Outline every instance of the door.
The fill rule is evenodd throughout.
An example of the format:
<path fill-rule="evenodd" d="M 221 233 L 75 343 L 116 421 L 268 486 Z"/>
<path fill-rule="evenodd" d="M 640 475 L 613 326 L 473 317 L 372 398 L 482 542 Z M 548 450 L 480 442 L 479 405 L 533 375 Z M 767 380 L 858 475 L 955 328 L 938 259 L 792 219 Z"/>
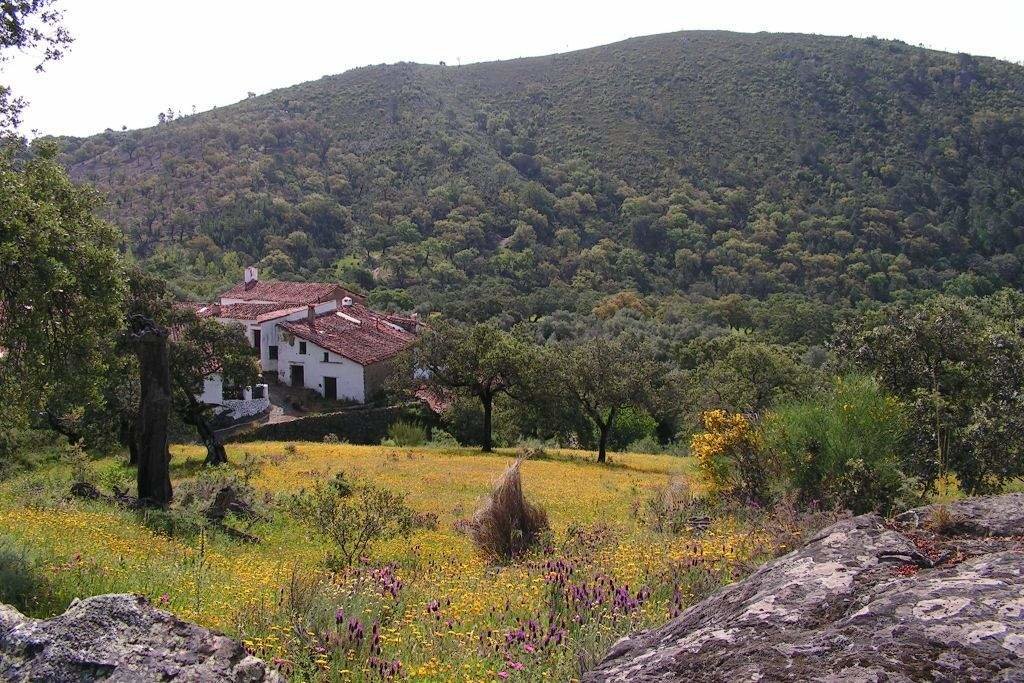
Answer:
<path fill-rule="evenodd" d="M 324 395 L 326 399 L 333 400 L 337 400 L 337 378 L 333 377 L 324 377 Z"/>
<path fill-rule="evenodd" d="M 305 387 L 304 378 L 304 366 L 300 365 L 290 365 L 290 385 L 294 387 Z"/>

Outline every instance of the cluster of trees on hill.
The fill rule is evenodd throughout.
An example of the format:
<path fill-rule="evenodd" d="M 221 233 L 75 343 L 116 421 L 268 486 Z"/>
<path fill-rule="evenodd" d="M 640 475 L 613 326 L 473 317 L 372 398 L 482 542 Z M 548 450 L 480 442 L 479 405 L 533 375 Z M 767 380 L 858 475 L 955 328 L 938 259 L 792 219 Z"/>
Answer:
<path fill-rule="evenodd" d="M 237 278 L 242 266 L 256 261 L 269 276 L 287 279 L 337 279 L 367 291 L 375 305 L 440 311 L 464 321 L 588 314 L 602 298 L 629 291 L 649 299 L 683 293 L 692 299 L 797 294 L 836 305 L 892 300 L 919 289 L 978 295 L 1021 284 L 1024 205 L 1024 68 L 999 61 L 928 51 L 894 42 L 802 36 L 684 33 L 644 38 L 568 55 L 461 67 L 398 65 L 357 70 L 147 129 L 61 141 L 72 176 L 93 182 L 111 198 L 111 217 L 125 230 L 131 250 L 182 292 L 204 297 Z"/>
<path fill-rule="evenodd" d="M 538 345 L 527 323 L 507 333 L 490 324 L 461 325 L 437 324 L 408 353 L 405 383 L 417 367 L 416 388 L 425 383 L 450 403 L 442 421 L 462 441 L 491 450 L 496 430 L 507 444 L 529 438 L 597 449 L 599 462 L 606 462 L 608 448 L 654 450 L 673 441 L 690 445 L 718 486 L 765 504 L 771 479 L 783 469 L 810 505 L 816 501 L 860 510 L 888 508 L 905 492 L 927 490 L 951 480 L 970 493 L 995 491 L 1024 471 L 1024 294 L 1003 290 L 985 298 L 932 297 L 920 303 L 896 303 L 862 312 L 843 321 L 819 354 L 800 354 L 797 345 L 772 343 L 757 333 L 738 332 L 694 340 L 667 355 L 634 330 Z"/>

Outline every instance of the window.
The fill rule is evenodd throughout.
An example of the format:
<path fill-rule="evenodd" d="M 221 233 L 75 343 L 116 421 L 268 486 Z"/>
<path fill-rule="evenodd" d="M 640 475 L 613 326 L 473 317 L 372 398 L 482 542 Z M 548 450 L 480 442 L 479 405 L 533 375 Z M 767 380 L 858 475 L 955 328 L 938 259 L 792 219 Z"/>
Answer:
<path fill-rule="evenodd" d="M 304 356 L 307 352 L 307 345 L 305 341 L 301 341 L 299 344 L 299 354 Z"/>
<path fill-rule="evenodd" d="M 326 351 L 324 351 L 323 354 L 323 362 L 329 362 L 329 353 Z"/>
<path fill-rule="evenodd" d="M 268 347 L 269 359 L 272 360 L 278 360 L 278 345 L 271 345 Z"/>

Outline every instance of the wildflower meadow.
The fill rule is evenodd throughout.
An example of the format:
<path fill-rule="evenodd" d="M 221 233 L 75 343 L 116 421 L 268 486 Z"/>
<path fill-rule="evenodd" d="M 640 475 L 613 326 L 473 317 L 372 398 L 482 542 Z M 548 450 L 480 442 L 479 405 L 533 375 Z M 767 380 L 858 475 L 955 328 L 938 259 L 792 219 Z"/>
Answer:
<path fill-rule="evenodd" d="M 696 527 L 651 524 L 651 515 L 671 483 L 690 485 L 690 458 L 633 454 L 615 454 L 610 465 L 596 465 L 591 454 L 562 451 L 522 463 L 525 495 L 548 512 L 551 530 L 540 545 L 515 561 L 499 562 L 483 556 L 463 531 L 467 519 L 514 456 L 512 452 L 486 455 L 457 449 L 372 447 L 313 443 L 259 443 L 229 448 L 229 465 L 218 468 L 218 475 L 246 483 L 260 513 L 247 521 L 228 519 L 256 541 L 239 540 L 187 515 L 191 483 L 211 475 L 201 465 L 203 455 L 197 447 L 174 448 L 173 471 L 182 514 L 141 512 L 66 495 L 75 473 L 65 463 L 39 468 L 0 484 L 0 570 L 22 577 L 3 597 L 34 616 L 61 613 L 73 597 L 112 592 L 135 592 L 180 616 L 234 636 L 293 680 L 563 681 L 578 678 L 618 637 L 665 621 L 722 584 L 731 581 L 776 550 L 762 527 L 731 515 L 717 516 Z M 419 521 L 410 536 L 383 541 L 348 568 L 329 570 L 323 560 L 329 549 L 321 536 L 283 512 L 283 499 L 340 473 L 351 481 L 368 481 L 403 495 Z M 91 462 L 89 477 L 112 487 L 132 473 L 113 458 Z"/>

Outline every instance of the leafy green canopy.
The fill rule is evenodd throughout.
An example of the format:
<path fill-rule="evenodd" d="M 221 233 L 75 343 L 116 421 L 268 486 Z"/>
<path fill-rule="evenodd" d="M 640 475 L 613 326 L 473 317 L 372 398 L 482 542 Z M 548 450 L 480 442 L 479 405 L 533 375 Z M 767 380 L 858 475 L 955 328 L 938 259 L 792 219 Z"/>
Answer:
<path fill-rule="evenodd" d="M 928 483 L 948 474 L 956 475 L 964 489 L 972 493 L 997 491 L 1005 481 L 1024 474 L 1024 338 L 1024 295 L 1008 289 L 991 297 L 966 300 L 940 296 L 915 306 L 892 306 L 842 330 L 836 344 L 836 358 L 876 374 L 886 387 L 909 406 L 912 443 L 908 471 Z"/>
<path fill-rule="evenodd" d="M 0 388 L 6 421 L 41 410 L 53 399 L 82 406 L 102 402 L 101 385 L 111 367 L 116 336 L 122 328 L 122 300 L 125 291 L 123 270 L 117 252 L 120 236 L 112 224 L 97 218 L 100 201 L 97 193 L 72 183 L 56 160 L 54 145 L 38 145 L 33 154 L 18 168 L 10 156 L 0 155 L 0 346 L 5 354 L 0 361 Z"/>

